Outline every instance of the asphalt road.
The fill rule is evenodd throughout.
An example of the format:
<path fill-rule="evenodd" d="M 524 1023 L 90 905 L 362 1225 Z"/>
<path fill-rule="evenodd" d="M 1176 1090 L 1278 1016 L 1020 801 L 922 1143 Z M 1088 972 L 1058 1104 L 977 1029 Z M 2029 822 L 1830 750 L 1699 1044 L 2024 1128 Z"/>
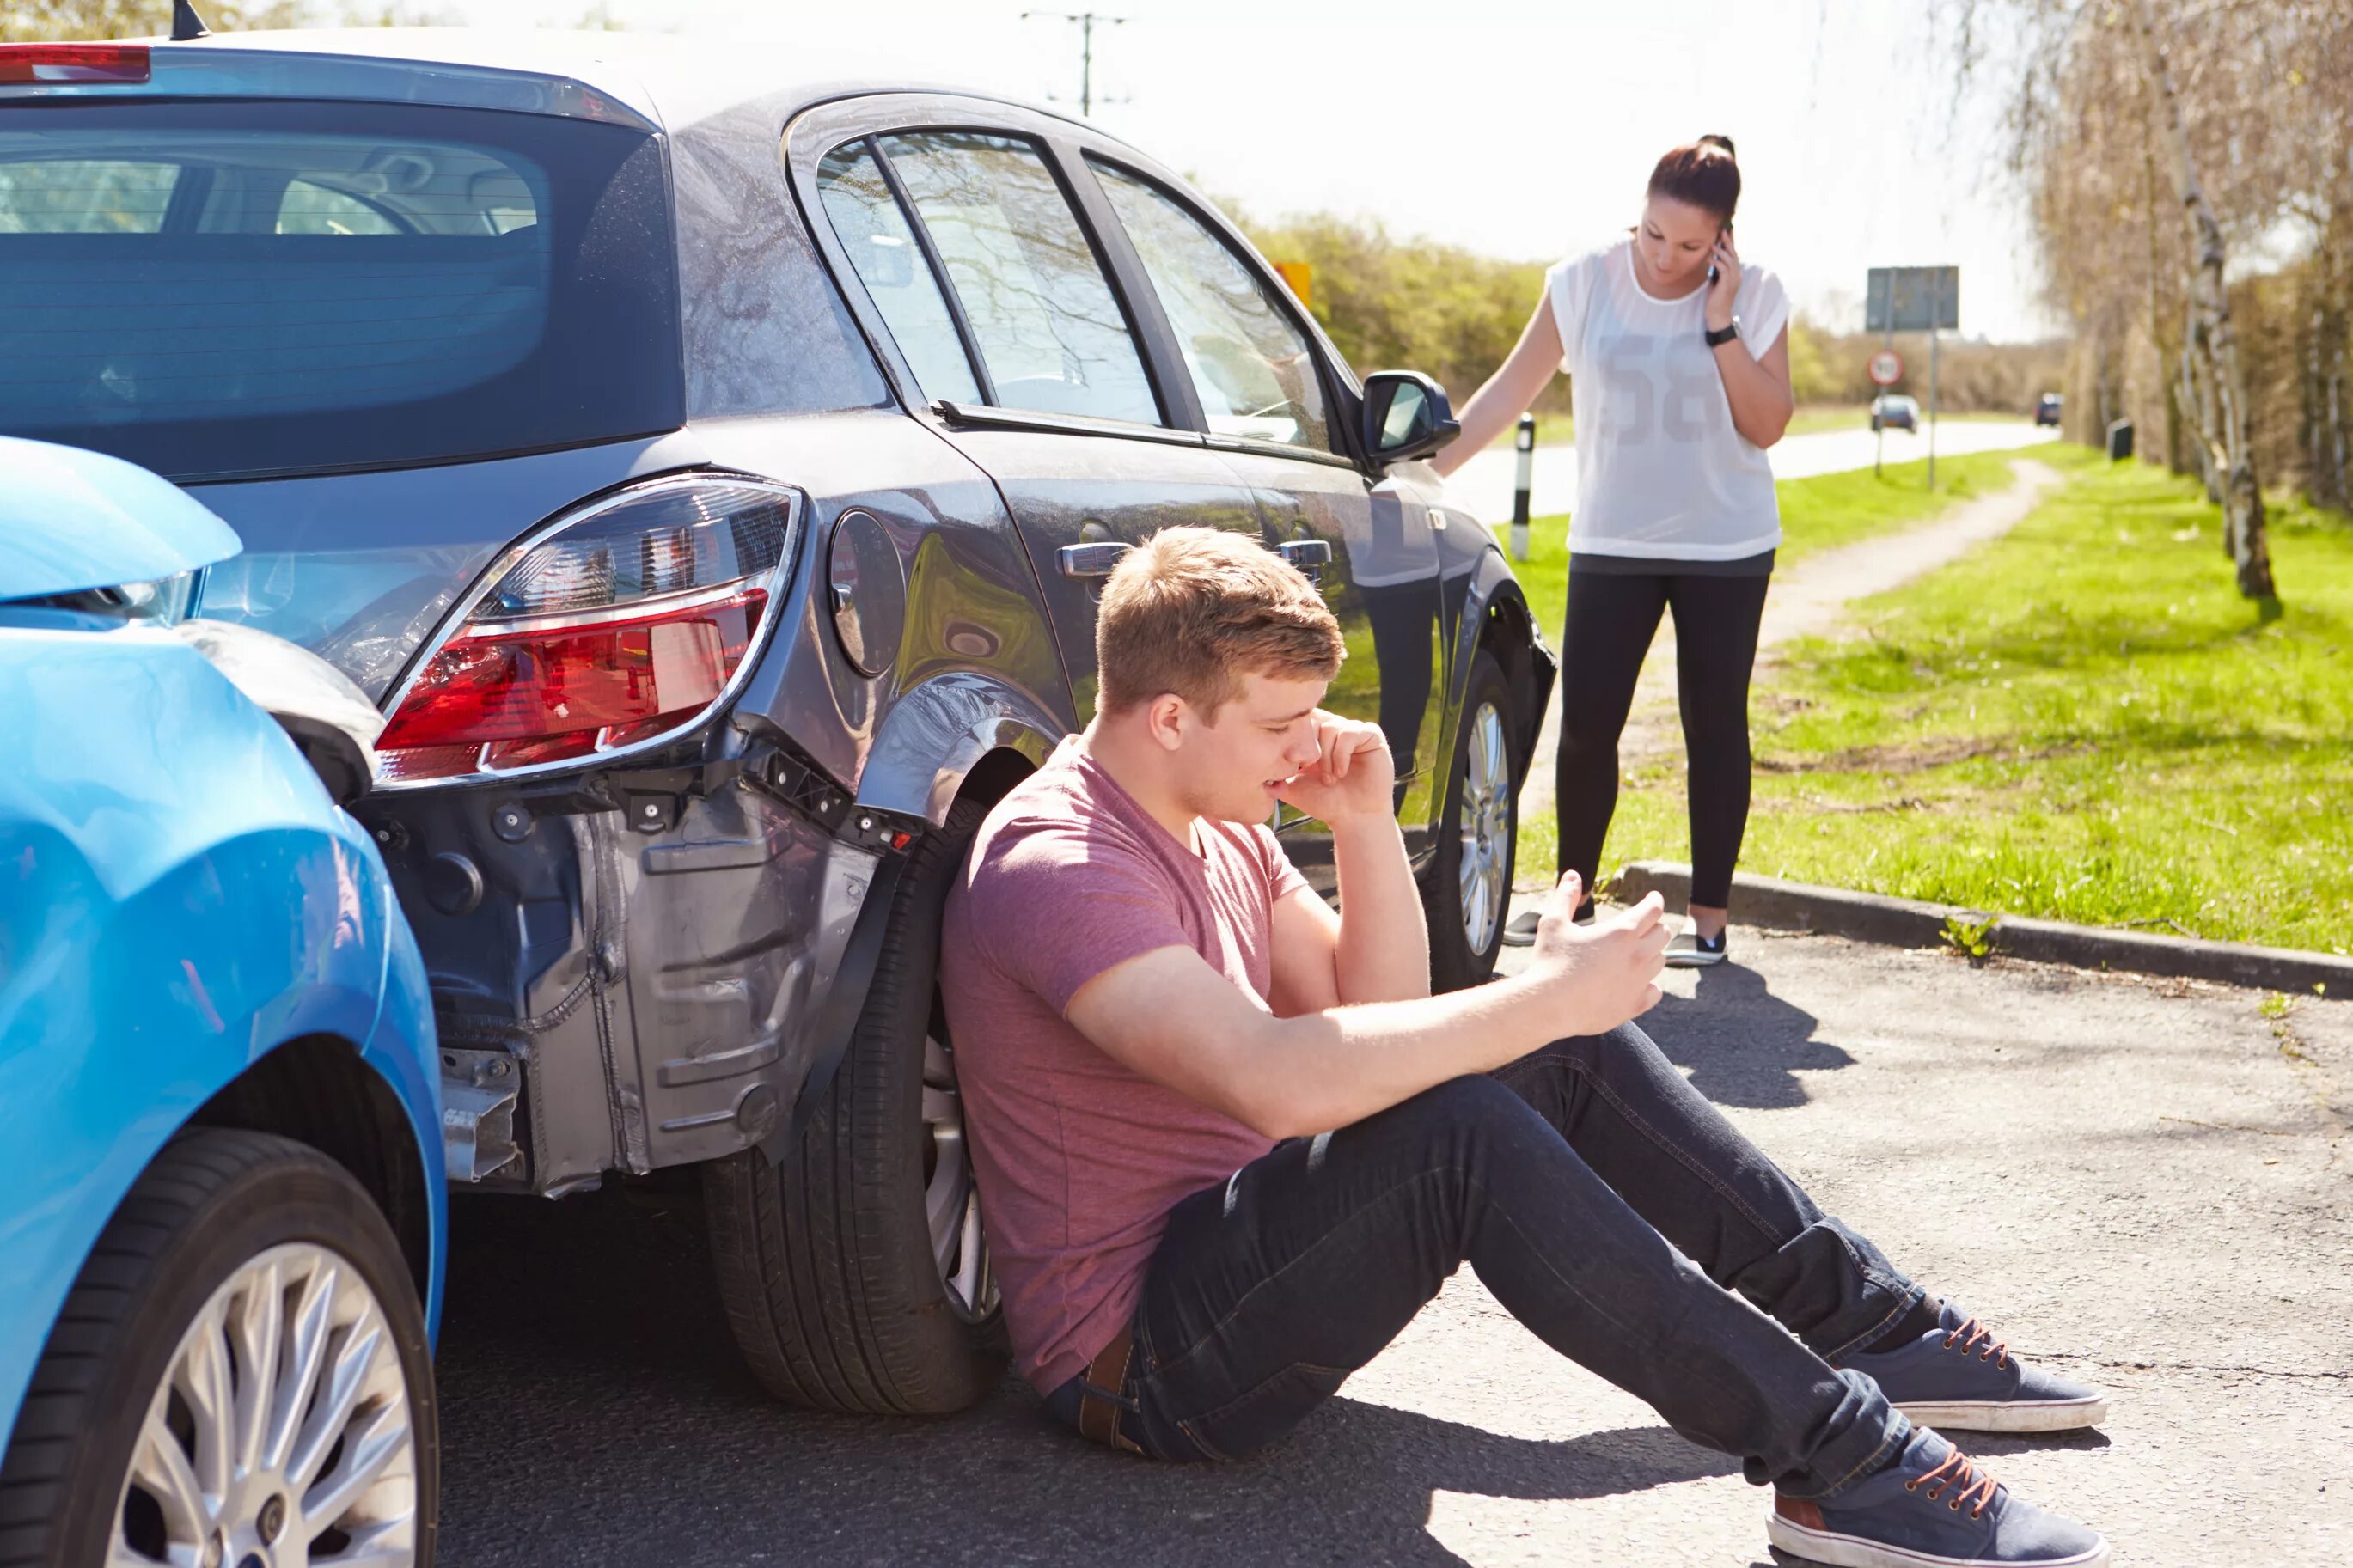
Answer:
<path fill-rule="evenodd" d="M 2105 1433 L 1968 1442 L 2006 1482 L 2102 1526 L 2135 1568 L 2353 1563 L 2353 1357 L 2344 1325 L 2353 1273 L 2346 1085 L 2353 1070 L 2353 1002 L 2302 1002 L 2282 1021 L 2263 1016 L 2254 993 L 1952 959 L 1735 929 L 1735 965 L 1671 977 L 1672 995 L 1644 1022 L 1674 1060 L 1833 1210 L 1869 1232 L 1905 1267 L 1986 1316 L 2014 1347 L 2110 1385 L 2119 1403 Z M 1223 1468 L 1163 1466 L 1088 1447 L 1052 1426 L 1014 1380 L 966 1416 L 932 1424 L 818 1417 L 770 1405 L 737 1367 L 687 1195 L 608 1193 L 553 1205 L 518 1200 L 460 1205 L 438 1379 L 445 1408 L 442 1563 L 454 1568 L 786 1563 L 1171 1563 L 1765 1564 L 1764 1499 L 1726 1459 L 1682 1441 L 1637 1403 L 1554 1356 L 1504 1314 L 1468 1272 L 1291 1440 L 1252 1462 Z"/>
<path fill-rule="evenodd" d="M 1872 467 L 1878 442 L 1861 415 L 1857 428 L 1788 437 L 1771 448 L 1769 456 L 1775 477 L 1786 479 Z M 1509 522 L 1514 508 L 1516 456 L 1510 448 L 1489 448 L 1475 455 L 1445 481 L 1451 499 L 1483 522 Z M 2030 421 L 1967 421 L 1939 423 L 1935 446 L 1939 457 L 2026 447 L 2058 439 L 2056 428 L 2036 426 Z M 1531 502 L 1535 516 L 1556 514 L 1574 508 L 1577 458 L 1573 446 L 1539 447 L 1532 478 Z M 1885 433 L 1884 461 L 1894 464 L 1927 457 L 1928 435 L 1894 430 Z"/>

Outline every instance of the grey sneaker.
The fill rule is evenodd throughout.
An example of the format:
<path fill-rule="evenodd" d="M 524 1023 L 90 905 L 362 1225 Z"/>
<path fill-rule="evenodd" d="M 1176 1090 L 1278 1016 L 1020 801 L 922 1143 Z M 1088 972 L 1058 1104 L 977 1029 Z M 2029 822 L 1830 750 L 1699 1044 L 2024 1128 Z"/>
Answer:
<path fill-rule="evenodd" d="M 1728 929 L 1713 939 L 1701 938 L 1688 928 L 1672 939 L 1662 960 L 1666 967 L 1687 968 L 1705 967 L 1724 963 L 1727 957 Z"/>
<path fill-rule="evenodd" d="M 2099 1533 L 2021 1500 L 1932 1430 L 1915 1428 L 1897 1461 L 1851 1484 L 1836 1497 L 1817 1501 L 1778 1495 L 1767 1521 L 1769 1540 L 1782 1552 L 1834 1568 L 2088 1568 L 2109 1562 L 2109 1545 Z"/>
<path fill-rule="evenodd" d="M 2097 1426 L 2108 1416 L 2108 1395 L 2103 1391 L 2025 1365 L 1972 1316 L 1947 1300 L 1941 1304 L 1939 1327 L 1890 1352 L 1850 1353 L 1841 1364 L 1870 1374 L 1892 1402 L 1916 1424 L 1943 1428 L 2009 1433 L 2042 1433 Z"/>

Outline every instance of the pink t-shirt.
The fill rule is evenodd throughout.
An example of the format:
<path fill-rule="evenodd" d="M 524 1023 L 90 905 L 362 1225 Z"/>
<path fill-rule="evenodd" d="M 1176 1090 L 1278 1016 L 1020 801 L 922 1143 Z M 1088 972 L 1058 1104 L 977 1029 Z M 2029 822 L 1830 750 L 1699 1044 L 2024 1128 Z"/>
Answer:
<path fill-rule="evenodd" d="M 1034 1386 L 1048 1393 L 1084 1367 L 1133 1314 L 1150 1258 L 1175 1204 L 1265 1153 L 1272 1143 L 1246 1125 L 1133 1071 L 1102 1051 L 1065 1020 L 1062 1011 L 1083 984 L 1123 962 L 1166 946 L 1187 945 L 1263 1009 L 1270 986 L 1272 903 L 1305 884 L 1266 826 L 1199 821 L 1198 855 L 1169 834 L 1071 740 L 989 813 L 944 909 L 941 980 L 989 1245 L 1017 1363 Z"/>

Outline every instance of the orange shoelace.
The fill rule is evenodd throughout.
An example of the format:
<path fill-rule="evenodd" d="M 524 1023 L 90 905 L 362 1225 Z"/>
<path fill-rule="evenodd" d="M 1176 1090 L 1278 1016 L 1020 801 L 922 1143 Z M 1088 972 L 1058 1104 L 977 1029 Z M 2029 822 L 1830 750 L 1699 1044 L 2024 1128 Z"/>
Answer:
<path fill-rule="evenodd" d="M 1974 1468 L 1957 1449 L 1951 1449 L 1944 1461 L 1926 1474 L 1904 1483 L 1907 1493 L 1926 1488 L 1928 1500 L 1941 1500 L 1944 1490 L 1958 1488 L 1947 1507 L 1957 1512 L 1964 1503 L 1974 1502 L 1969 1514 L 1972 1520 L 1980 1518 L 1992 1501 L 1999 1485 L 1995 1478 Z"/>
<path fill-rule="evenodd" d="M 2006 1343 L 1993 1338 L 1989 1330 L 1980 1324 L 1978 1319 L 1972 1315 L 1943 1340 L 1943 1348 L 1958 1350 L 1965 1354 L 1976 1352 L 1979 1360 L 1992 1360 L 1998 1368 L 2007 1365 Z"/>

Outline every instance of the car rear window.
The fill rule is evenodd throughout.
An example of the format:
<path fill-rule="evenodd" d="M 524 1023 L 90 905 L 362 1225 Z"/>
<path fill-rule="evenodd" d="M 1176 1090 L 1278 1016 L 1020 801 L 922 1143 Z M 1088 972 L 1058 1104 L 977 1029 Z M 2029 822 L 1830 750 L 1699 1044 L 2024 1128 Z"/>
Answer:
<path fill-rule="evenodd" d="M 417 106 L 245 102 L 59 104 L 12 110 L 0 124 L 0 432 L 104 450 L 182 480 L 401 466 L 556 447 L 675 429 L 684 417 L 673 247 L 659 142 L 626 127 L 540 116 Z"/>

